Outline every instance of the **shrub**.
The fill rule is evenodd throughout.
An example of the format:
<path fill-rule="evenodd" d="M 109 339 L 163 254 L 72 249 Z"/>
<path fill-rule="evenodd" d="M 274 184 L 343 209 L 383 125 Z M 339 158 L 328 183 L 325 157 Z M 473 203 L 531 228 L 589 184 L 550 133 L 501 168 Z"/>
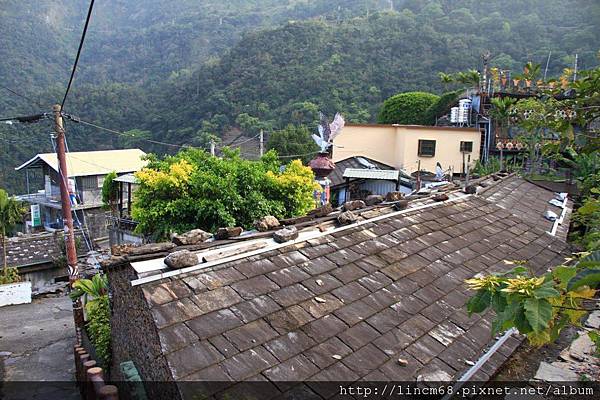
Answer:
<path fill-rule="evenodd" d="M 238 152 L 225 150 L 222 158 L 213 157 L 201 150 L 187 149 L 174 156 L 152 160 L 148 166 L 136 174 L 140 183 L 133 206 L 133 219 L 138 222 L 137 231 L 158 239 L 166 237 L 170 232 L 182 232 L 196 228 L 212 231 L 219 227 L 240 225 L 247 228 L 252 226 L 253 221 L 266 215 L 273 215 L 278 218 L 302 215 L 313 206 L 313 192 L 316 188 L 312 171 L 298 160 L 292 161 L 284 170 L 280 170 L 276 152 L 270 150 L 258 162 L 241 159 Z"/>
<path fill-rule="evenodd" d="M 427 124 L 427 120 L 426 113 L 429 107 L 430 107 L 439 100 L 439 96 L 431 93 L 423 92 L 406 92 L 391 97 L 384 101 L 382 108 L 378 117 L 378 122 L 389 124 L 395 123 L 400 124 Z"/>

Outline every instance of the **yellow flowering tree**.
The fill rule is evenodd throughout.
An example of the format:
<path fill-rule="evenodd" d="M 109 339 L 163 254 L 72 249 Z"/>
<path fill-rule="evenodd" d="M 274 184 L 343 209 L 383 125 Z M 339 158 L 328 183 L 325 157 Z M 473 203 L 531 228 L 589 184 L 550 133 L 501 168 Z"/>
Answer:
<path fill-rule="evenodd" d="M 276 152 L 270 150 L 258 161 L 243 160 L 238 152 L 226 150 L 222 158 L 213 157 L 202 150 L 186 149 L 174 156 L 168 156 L 162 159 L 152 156 L 147 167 L 135 174 L 140 184 L 135 196 L 132 215 L 138 224 L 137 231 L 160 240 L 172 232 L 181 232 L 196 228 L 212 231 L 219 227 L 232 226 L 250 227 L 253 221 L 266 215 L 273 215 L 280 218 L 302 215 L 313 206 L 314 177 L 312 171 L 298 160 L 293 161 L 281 171 Z"/>
<path fill-rule="evenodd" d="M 518 264 L 506 273 L 476 277 L 466 281 L 469 288 L 477 292 L 467 303 L 468 314 L 481 313 L 492 307 L 496 314 L 492 327 L 494 334 L 514 327 L 527 336 L 530 343 L 538 346 L 556 340 L 564 327 L 568 325 L 579 325 L 581 318 L 588 313 L 587 302 L 592 300 L 596 292 L 595 288 L 600 282 L 600 256 L 598 252 L 587 254 L 573 266 L 560 265 L 542 276 L 536 276 L 526 267 L 526 263 L 521 261 L 505 261 L 509 264 Z"/>

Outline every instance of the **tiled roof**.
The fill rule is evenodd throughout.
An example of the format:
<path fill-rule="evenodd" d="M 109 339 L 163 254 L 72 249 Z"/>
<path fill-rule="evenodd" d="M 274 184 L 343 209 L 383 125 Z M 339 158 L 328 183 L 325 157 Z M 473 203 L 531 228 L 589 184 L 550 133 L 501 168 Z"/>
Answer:
<path fill-rule="evenodd" d="M 470 294 L 462 283 L 478 273 L 506 270 L 503 259 L 527 259 L 535 270 L 541 271 L 562 261 L 561 252 L 567 247 L 564 242 L 547 234 L 538 224 L 514 215 L 482 198 L 471 196 L 463 199 L 436 204 L 425 209 L 413 210 L 277 250 L 220 265 L 210 271 L 202 270 L 142 285 L 142 289 L 158 330 L 163 353 L 175 380 L 219 380 L 218 390 L 228 392 L 236 381 L 251 380 L 271 381 L 281 391 L 288 391 L 290 382 L 306 381 L 305 386 L 322 396 L 314 382 L 324 380 L 344 381 L 369 380 L 414 381 L 417 376 L 443 371 L 456 379 L 467 366 L 466 360 L 476 360 L 490 342 L 491 315 L 467 317 L 464 305 Z M 520 342 L 514 338 L 506 344 L 509 350 L 498 352 L 480 372 L 479 379 L 489 377 L 491 365 L 499 366 Z M 401 358 L 409 362 L 403 366 L 397 360 Z"/>
<path fill-rule="evenodd" d="M 531 224 L 535 225 L 548 232 L 552 230 L 553 222 L 544 217 L 545 211 L 551 211 L 560 216 L 562 209 L 548 202 L 555 197 L 553 192 L 536 185 L 528 181 L 516 176 L 512 176 L 497 183 L 481 191 L 481 196 L 487 199 L 493 203 L 507 210 Z M 556 236 L 566 241 L 569 226 L 569 220 L 570 212 L 567 211 L 565 219 L 556 232 Z M 572 207 L 572 202 L 568 200 L 567 207 L 570 211 Z"/>

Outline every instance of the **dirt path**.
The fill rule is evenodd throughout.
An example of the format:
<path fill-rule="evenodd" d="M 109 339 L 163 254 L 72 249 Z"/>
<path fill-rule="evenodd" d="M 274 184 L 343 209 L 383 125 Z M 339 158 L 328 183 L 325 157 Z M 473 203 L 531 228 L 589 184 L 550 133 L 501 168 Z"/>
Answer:
<path fill-rule="evenodd" d="M 0 398 L 13 399 L 79 399 L 79 394 L 74 385 L 74 365 L 72 352 L 75 336 L 70 298 L 67 297 L 36 299 L 30 304 L 0 307 Z"/>

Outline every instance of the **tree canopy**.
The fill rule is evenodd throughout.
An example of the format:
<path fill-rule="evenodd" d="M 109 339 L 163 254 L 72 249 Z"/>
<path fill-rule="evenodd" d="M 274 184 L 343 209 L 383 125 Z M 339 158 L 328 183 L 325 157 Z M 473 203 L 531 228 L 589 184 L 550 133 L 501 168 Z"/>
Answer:
<path fill-rule="evenodd" d="M 312 171 L 298 160 L 291 161 L 282 171 L 275 151 L 269 151 L 258 161 L 245 160 L 240 157 L 239 152 L 225 149 L 223 158 L 214 157 L 202 150 L 186 149 L 173 156 L 161 158 L 151 157 L 147 167 L 135 174 L 140 183 L 133 203 L 132 216 L 139 224 L 137 228 L 138 232 L 158 238 L 164 237 L 173 232 L 182 232 L 197 228 L 213 231 L 220 227 L 234 226 L 251 227 L 254 221 L 267 215 L 271 215 L 280 218 L 302 215 L 314 207 L 313 192 L 316 188 Z"/>
<path fill-rule="evenodd" d="M 383 105 L 378 117 L 378 123 L 395 124 L 418 125 L 427 124 L 427 110 L 439 100 L 439 96 L 431 93 L 421 92 L 409 92 L 397 94 L 384 101 Z"/>

